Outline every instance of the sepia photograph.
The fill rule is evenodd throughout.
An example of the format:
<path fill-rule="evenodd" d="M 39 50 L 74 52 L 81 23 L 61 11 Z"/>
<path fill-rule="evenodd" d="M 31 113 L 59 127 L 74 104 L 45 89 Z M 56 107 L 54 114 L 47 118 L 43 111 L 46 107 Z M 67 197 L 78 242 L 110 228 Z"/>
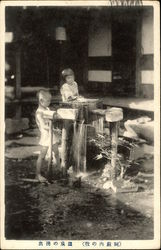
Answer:
<path fill-rule="evenodd" d="M 3 1 L 3 20 L 2 30 L 4 41 L 2 57 L 2 75 L 3 97 L 4 115 L 2 122 L 4 129 L 2 139 L 3 151 L 1 155 L 1 176 L 3 180 L 1 184 L 2 203 L 1 224 L 3 231 L 1 241 L 1 249 L 116 249 L 142 249 L 140 244 L 145 243 L 146 249 L 159 249 L 159 226 L 160 222 L 159 213 L 160 202 L 159 187 L 160 152 L 159 111 L 160 107 L 159 100 L 160 85 L 159 66 L 159 41 L 160 37 L 159 24 L 159 15 L 160 7 L 158 1 L 124 1 L 112 0 L 110 1 L 47 1 Z M 133 242 L 126 247 L 126 241 Z M 18 247 L 19 242 L 25 244 Z"/>

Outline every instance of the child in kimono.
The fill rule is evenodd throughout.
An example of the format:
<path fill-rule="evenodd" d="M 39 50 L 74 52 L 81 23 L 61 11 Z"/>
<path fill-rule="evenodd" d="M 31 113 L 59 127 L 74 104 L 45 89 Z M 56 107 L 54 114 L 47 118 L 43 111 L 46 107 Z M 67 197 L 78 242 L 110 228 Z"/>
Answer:
<path fill-rule="evenodd" d="M 62 101 L 65 102 L 75 100 L 79 95 L 77 82 L 76 84 L 75 79 L 74 73 L 72 69 L 68 68 L 63 70 L 61 75 L 62 79 L 62 86 L 60 90 L 62 98 Z"/>
<path fill-rule="evenodd" d="M 41 148 L 39 156 L 37 160 L 36 169 L 36 178 L 41 182 L 45 182 L 46 180 L 46 178 L 41 175 L 41 170 L 45 157 L 47 154 L 49 146 L 49 123 L 47 118 L 46 120 L 43 116 L 43 112 L 47 110 L 51 110 L 49 108 L 49 106 L 51 102 L 51 95 L 49 91 L 45 90 L 40 90 L 37 94 L 39 105 L 35 115 L 36 121 L 37 124 L 40 131 L 40 138 L 39 145 L 41 145 Z M 55 155 L 56 163 L 57 166 L 60 167 L 60 161 L 58 147 L 58 143 L 59 141 L 57 136 L 53 133 L 53 150 Z"/>

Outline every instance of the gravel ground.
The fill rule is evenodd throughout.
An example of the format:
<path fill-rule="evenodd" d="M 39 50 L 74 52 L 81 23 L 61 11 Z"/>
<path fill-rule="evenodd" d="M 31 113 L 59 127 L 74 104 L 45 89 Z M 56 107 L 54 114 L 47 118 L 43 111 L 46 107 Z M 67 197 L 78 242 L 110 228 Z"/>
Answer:
<path fill-rule="evenodd" d="M 26 159 L 10 159 L 6 158 L 5 165 L 5 204 L 6 208 L 5 221 L 5 234 L 7 239 L 27 240 L 28 239 L 44 239 L 81 240 L 85 239 L 102 240 L 112 240 L 116 239 L 125 240 L 136 240 L 153 239 L 153 162 L 152 158 L 149 169 L 145 171 L 144 167 L 140 169 L 143 173 L 150 173 L 150 177 L 134 178 L 138 175 L 133 176 L 136 183 L 140 185 L 138 192 L 132 193 L 115 193 L 102 189 L 100 181 L 100 171 L 92 172 L 82 179 L 81 187 L 74 187 L 64 180 L 60 179 L 58 175 L 55 175 L 55 179 L 53 183 L 49 185 L 22 181 L 21 178 L 34 178 L 36 159 L 34 156 Z M 144 166 L 146 166 L 146 162 L 150 159 L 144 161 Z"/>

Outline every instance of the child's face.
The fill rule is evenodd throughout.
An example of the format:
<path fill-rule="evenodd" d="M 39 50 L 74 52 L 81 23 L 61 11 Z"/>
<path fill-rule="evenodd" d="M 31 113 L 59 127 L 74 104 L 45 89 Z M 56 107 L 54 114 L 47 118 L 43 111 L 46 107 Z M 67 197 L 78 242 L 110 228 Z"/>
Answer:
<path fill-rule="evenodd" d="M 69 84 L 73 82 L 74 80 L 74 75 L 67 75 L 69 76 L 65 76 L 67 77 L 65 78 L 67 83 Z"/>
<path fill-rule="evenodd" d="M 49 98 L 45 99 L 41 99 L 40 102 L 43 107 L 46 108 L 50 105 L 51 101 L 51 99 Z"/>

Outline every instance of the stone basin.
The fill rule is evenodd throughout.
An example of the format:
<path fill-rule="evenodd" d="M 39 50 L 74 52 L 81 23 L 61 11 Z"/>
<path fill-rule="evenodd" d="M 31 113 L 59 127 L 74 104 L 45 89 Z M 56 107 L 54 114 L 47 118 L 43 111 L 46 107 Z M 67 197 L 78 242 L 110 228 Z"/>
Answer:
<path fill-rule="evenodd" d="M 69 108 L 78 109 L 78 120 L 83 121 L 84 121 L 86 124 L 90 122 L 90 111 L 95 110 L 93 109 L 97 109 L 101 107 L 102 107 L 102 102 L 98 99 L 92 99 L 81 97 L 80 97 L 75 100 L 67 102 L 61 102 L 60 105 L 63 108 Z"/>
<path fill-rule="evenodd" d="M 78 115 L 78 109 L 62 108 L 58 109 L 57 110 L 57 111 L 48 110 L 44 111 L 44 118 L 52 119 L 63 120 L 76 120 Z"/>

